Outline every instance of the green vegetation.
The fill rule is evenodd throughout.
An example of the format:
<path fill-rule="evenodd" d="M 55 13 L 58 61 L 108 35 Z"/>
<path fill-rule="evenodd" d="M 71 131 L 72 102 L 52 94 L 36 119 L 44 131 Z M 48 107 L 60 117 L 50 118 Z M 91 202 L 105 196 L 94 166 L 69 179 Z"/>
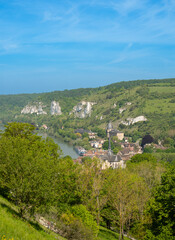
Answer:
<path fill-rule="evenodd" d="M 55 178 L 53 177 L 56 173 L 55 168 L 55 163 L 59 155 L 58 152 L 58 148 L 50 139 L 43 140 L 35 134 L 32 134 L 34 127 L 31 125 L 23 123 L 19 124 L 15 123 L 10 123 L 6 128 L 4 133 L 1 138 L 0 145 L 1 150 L 0 153 L 0 173 L 1 177 L 0 182 L 2 191 L 12 200 L 14 200 L 19 207 L 21 216 L 23 216 L 25 212 L 30 212 L 30 214 L 34 214 L 40 206 L 47 206 L 50 202 L 51 197 L 53 196 Z"/>
<path fill-rule="evenodd" d="M 110 119 L 114 126 L 120 130 L 124 131 L 127 136 L 132 137 L 134 142 L 141 138 L 146 134 L 150 134 L 156 141 L 163 140 L 167 137 L 173 138 L 175 135 L 174 131 L 175 127 L 175 117 L 174 113 L 175 103 L 175 79 L 165 79 L 161 80 L 148 80 L 124 82 L 115 83 L 104 87 L 94 88 L 57 91 L 50 93 L 32 94 L 10 95 L 6 96 L 2 95 L 0 97 L 1 106 L 0 107 L 0 120 L 4 123 L 12 121 L 32 123 L 40 128 L 45 123 L 49 128 L 48 133 L 57 137 L 63 137 L 65 141 L 75 143 L 77 138 L 73 131 L 78 128 L 90 129 L 98 133 L 98 137 L 104 137 L 104 130 Z M 93 106 L 93 110 L 91 116 L 83 119 L 74 118 L 73 114 L 69 115 L 69 113 L 77 103 L 84 100 L 98 103 Z M 44 108 L 48 113 L 47 115 L 25 114 L 21 114 L 21 110 L 29 103 L 34 103 L 39 101 L 43 102 Z M 59 116 L 50 116 L 50 105 L 52 100 L 59 101 L 63 114 Z M 148 119 L 146 122 L 139 122 L 129 126 L 126 126 L 120 122 L 125 120 L 129 117 L 135 117 L 143 115 Z M 126 108 L 120 115 L 119 108 Z M 126 105 L 129 101 L 132 105 Z"/>
<path fill-rule="evenodd" d="M 5 130 L 0 136 L 0 195 L 5 198 L 0 197 L 0 218 L 4 217 L 4 220 L 0 219 L 0 230 L 8 238 L 21 239 L 52 239 L 52 234 L 48 236 L 42 229 L 37 222 L 41 217 L 50 222 L 57 233 L 69 240 L 88 240 L 113 239 L 114 237 L 119 240 L 124 239 L 124 233 L 137 239 L 144 240 L 152 240 L 173 239 L 175 235 L 174 229 L 175 225 L 174 221 L 175 183 L 175 160 L 174 156 L 175 141 L 173 129 L 169 129 L 163 140 L 165 148 L 157 149 L 152 142 L 145 146 L 146 152 L 142 154 L 134 156 L 127 164 L 126 169 L 102 169 L 103 162 L 98 159 L 85 158 L 82 164 L 74 163 L 70 156 L 61 158 L 61 149 L 50 139 L 44 140 L 35 133 L 35 127 L 27 123 L 20 123 L 12 122 L 5 126 Z M 56 117 L 53 117 L 53 121 L 50 130 L 57 129 L 61 134 L 60 130 L 69 131 L 76 136 L 75 143 L 81 142 L 88 143 L 88 138 L 87 134 L 74 134 L 73 130 L 75 122 L 79 124 L 76 128 L 83 127 L 83 121 L 80 119 L 72 119 L 72 127 L 70 118 L 66 120 L 65 115 L 59 118 L 59 126 L 65 125 L 63 129 L 55 124 Z M 137 90 L 130 89 L 141 95 L 150 93 L 149 86 L 144 86 L 143 90 L 137 85 Z M 111 96 L 105 87 L 98 90 L 103 92 L 110 101 L 117 91 L 111 89 Z M 118 150 L 119 145 L 116 137 L 112 138 L 114 145 L 114 149 Z M 99 127 L 93 126 L 98 130 L 97 134 L 103 134 L 105 130 L 99 131 Z M 36 121 L 36 119 L 43 120 L 44 116 L 34 116 Z M 84 121 L 90 124 L 91 118 L 88 118 Z M 132 127 L 128 125 L 128 134 Z M 166 83 L 162 80 L 161 87 Z M 173 82 L 167 83 L 172 87 Z M 118 93 L 120 98 L 122 89 Z M 125 101 L 121 99 L 121 106 Z M 155 87 L 157 83 L 153 81 Z M 138 129 L 142 126 L 138 124 Z M 156 141 L 155 135 L 153 140 Z M 135 134 L 137 130 L 135 126 Z M 92 90 L 92 97 L 94 93 Z"/>
<path fill-rule="evenodd" d="M 28 221 L 20 218 L 18 210 L 16 206 L 0 196 L 0 239 L 4 239 L 1 237 L 5 236 L 7 240 L 22 240 L 20 239 L 27 240 L 35 239 L 38 240 L 54 240 L 56 236 L 57 235 L 43 228 L 35 222 Z M 65 239 L 60 236 L 59 235 L 59 239 L 61 240 Z"/>
<path fill-rule="evenodd" d="M 98 238 L 101 240 L 114 240 L 119 239 L 119 234 L 116 233 L 110 230 L 103 227 L 100 227 Z M 124 240 L 130 239 L 125 237 L 124 236 Z"/>

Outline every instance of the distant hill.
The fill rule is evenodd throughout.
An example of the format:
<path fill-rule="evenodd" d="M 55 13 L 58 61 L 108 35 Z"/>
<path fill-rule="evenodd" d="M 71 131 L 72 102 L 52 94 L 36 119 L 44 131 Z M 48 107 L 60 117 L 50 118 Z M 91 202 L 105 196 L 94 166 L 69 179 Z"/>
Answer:
<path fill-rule="evenodd" d="M 134 141 L 146 134 L 150 134 L 156 139 L 161 139 L 167 136 L 173 136 L 175 132 L 175 79 L 157 79 L 153 80 L 141 80 L 115 83 L 107 86 L 96 88 L 92 88 L 58 91 L 48 93 L 34 94 L 4 95 L 0 95 L 0 120 L 4 123 L 11 121 L 23 121 L 36 124 L 40 127 L 45 124 L 54 132 L 56 132 L 63 127 L 74 129 L 82 127 L 83 128 L 105 128 L 107 123 L 111 120 L 114 127 L 125 132 L 125 135 L 132 136 Z M 44 109 L 48 114 L 46 115 L 38 114 L 21 114 L 21 110 L 27 105 L 33 105 L 37 102 L 43 103 Z M 52 115 L 50 113 L 51 101 L 58 101 L 61 108 L 62 114 L 58 116 Z M 82 101 L 84 102 L 76 106 L 76 105 Z M 136 121 L 145 119 L 145 121 Z M 94 102 L 96 104 L 89 105 Z M 82 119 L 78 117 L 82 115 Z M 83 114 L 80 113 L 84 110 Z"/>

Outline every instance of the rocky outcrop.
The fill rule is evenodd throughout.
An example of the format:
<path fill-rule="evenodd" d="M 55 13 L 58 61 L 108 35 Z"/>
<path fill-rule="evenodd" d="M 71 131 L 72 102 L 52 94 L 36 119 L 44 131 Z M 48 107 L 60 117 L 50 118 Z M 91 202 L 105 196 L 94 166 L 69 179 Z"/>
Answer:
<path fill-rule="evenodd" d="M 44 106 L 42 102 L 37 102 L 32 105 L 29 104 L 24 107 L 21 111 L 21 114 L 32 114 L 36 113 L 37 115 L 42 114 L 46 114 L 48 113 L 44 111 L 43 108 Z"/>
<path fill-rule="evenodd" d="M 127 105 L 128 106 L 129 106 L 133 103 L 129 102 L 126 102 L 125 105 L 126 107 L 123 107 L 119 108 L 119 112 L 120 114 L 125 111 L 127 110 Z"/>
<path fill-rule="evenodd" d="M 91 116 L 92 108 L 93 105 L 97 103 L 91 102 L 87 102 L 83 101 L 79 103 L 78 103 L 69 114 L 74 114 L 75 117 L 80 118 L 84 118 L 90 116 Z"/>
<path fill-rule="evenodd" d="M 120 114 L 126 110 L 126 107 L 122 107 L 124 108 L 119 108 L 119 112 Z"/>
<path fill-rule="evenodd" d="M 53 101 L 51 103 L 51 110 L 50 111 L 51 115 L 61 115 L 62 114 L 60 104 L 59 106 L 59 102 Z"/>
<path fill-rule="evenodd" d="M 143 121 L 147 121 L 147 118 L 143 116 L 139 116 L 135 118 L 127 118 L 126 121 L 121 121 L 122 124 L 126 125 L 126 126 L 135 124 L 135 123 Z"/>

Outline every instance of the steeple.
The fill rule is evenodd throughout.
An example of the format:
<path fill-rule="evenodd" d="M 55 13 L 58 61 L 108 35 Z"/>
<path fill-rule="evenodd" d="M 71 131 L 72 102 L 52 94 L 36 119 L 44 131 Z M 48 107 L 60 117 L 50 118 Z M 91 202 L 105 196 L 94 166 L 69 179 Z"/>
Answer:
<path fill-rule="evenodd" d="M 107 125 L 106 130 L 109 131 L 113 129 L 113 127 L 111 121 L 109 121 L 109 123 Z"/>
<path fill-rule="evenodd" d="M 110 133 L 109 135 L 109 139 L 108 142 L 109 140 L 108 151 L 108 155 L 112 156 L 111 155 L 113 154 L 111 148 Z"/>

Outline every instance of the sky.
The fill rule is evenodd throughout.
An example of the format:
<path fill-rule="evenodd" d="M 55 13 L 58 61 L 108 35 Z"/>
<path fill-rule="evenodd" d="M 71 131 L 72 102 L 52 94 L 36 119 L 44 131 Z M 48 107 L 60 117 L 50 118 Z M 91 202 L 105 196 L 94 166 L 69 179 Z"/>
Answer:
<path fill-rule="evenodd" d="M 104 86 L 115 82 L 142 79 L 151 79 L 170 78 L 175 77 L 175 0 L 0 0 L 0 94 L 35 93 L 69 89 Z"/>

